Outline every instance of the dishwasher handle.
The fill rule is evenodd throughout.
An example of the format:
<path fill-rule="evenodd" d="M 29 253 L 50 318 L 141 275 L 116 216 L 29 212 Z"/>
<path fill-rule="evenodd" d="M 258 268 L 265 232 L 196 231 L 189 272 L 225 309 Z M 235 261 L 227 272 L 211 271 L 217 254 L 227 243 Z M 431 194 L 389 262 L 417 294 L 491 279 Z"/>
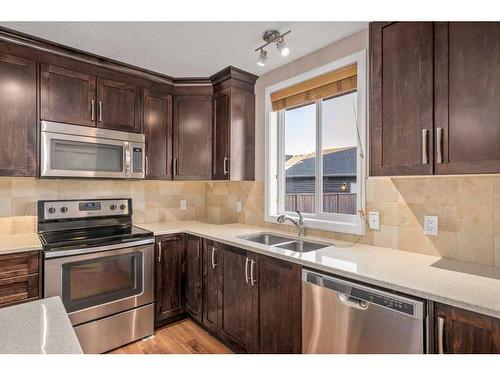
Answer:
<path fill-rule="evenodd" d="M 358 309 L 362 310 L 366 310 L 368 307 L 369 303 L 365 301 L 348 295 L 344 293 L 338 292 L 337 293 L 337 297 L 339 301 L 345 305 Z"/>

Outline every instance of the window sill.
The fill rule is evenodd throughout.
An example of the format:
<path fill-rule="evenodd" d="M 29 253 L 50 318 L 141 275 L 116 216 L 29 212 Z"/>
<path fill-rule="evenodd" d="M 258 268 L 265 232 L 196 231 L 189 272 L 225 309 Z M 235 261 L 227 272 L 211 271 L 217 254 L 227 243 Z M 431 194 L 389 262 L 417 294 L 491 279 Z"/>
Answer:
<path fill-rule="evenodd" d="M 352 222 L 341 221 L 335 220 L 328 220 L 313 218 L 304 217 L 304 221 L 305 229 L 314 229 L 338 233 L 365 236 L 365 230 L 364 226 L 362 222 L 362 218 L 352 215 Z M 271 214 L 273 215 L 266 215 L 265 222 L 270 223 L 277 223 L 277 219 L 280 215 Z M 293 224 L 287 221 L 282 225 L 289 225 L 293 226 Z M 294 215 L 286 215 L 293 218 L 298 220 L 298 217 Z"/>

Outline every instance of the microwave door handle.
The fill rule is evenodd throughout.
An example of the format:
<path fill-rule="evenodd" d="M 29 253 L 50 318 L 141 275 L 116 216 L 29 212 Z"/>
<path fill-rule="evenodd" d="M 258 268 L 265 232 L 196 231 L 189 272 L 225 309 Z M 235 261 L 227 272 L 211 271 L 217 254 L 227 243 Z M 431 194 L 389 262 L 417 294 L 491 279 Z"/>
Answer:
<path fill-rule="evenodd" d="M 125 154 L 125 174 L 127 177 L 130 176 L 131 166 L 131 145 L 129 142 L 125 142 L 124 144 Z"/>

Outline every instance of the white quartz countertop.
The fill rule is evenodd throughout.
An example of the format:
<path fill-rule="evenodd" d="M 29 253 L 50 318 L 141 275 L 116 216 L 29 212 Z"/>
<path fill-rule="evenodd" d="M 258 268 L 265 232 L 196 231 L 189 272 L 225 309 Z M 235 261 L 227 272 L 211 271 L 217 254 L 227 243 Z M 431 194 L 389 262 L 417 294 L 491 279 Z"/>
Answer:
<path fill-rule="evenodd" d="M 5 254 L 9 254 L 19 252 L 32 251 L 37 250 L 41 250 L 42 246 L 38 236 L 36 233 L 28 233 L 24 234 L 0 235 L 0 255 Z"/>
<path fill-rule="evenodd" d="M 45 299 L 34 301 L 0 309 L 0 354 L 83 354 L 82 350 L 68 316 L 59 296 Z"/>
<path fill-rule="evenodd" d="M 238 224 L 215 225 L 192 221 L 173 221 L 156 223 L 138 224 L 139 227 L 152 231 L 156 235 L 180 233 L 188 233 L 255 252 L 294 262 L 310 268 L 357 280 L 422 298 L 428 299 L 500 318 L 500 268 L 450 260 L 437 257 L 360 244 L 352 246 L 345 242 L 317 237 L 306 236 L 305 238 L 331 244 L 331 246 L 315 251 L 300 253 L 247 241 L 236 236 L 260 232 L 270 232 L 290 236 L 290 232 L 282 232 L 265 228 Z"/>

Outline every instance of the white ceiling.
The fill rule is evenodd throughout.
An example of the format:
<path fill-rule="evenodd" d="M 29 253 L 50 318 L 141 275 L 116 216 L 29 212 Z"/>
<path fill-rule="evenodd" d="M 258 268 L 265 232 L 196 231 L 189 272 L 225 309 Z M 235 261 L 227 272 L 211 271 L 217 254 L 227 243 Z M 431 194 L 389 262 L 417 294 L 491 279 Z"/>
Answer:
<path fill-rule="evenodd" d="M 317 50 L 358 31 L 367 27 L 367 22 L 1 22 L 0 25 L 55 42 L 174 77 L 207 77 L 230 65 L 243 69 L 257 75 L 261 75 L 293 60 Z M 280 56 L 274 44 L 268 47 L 268 61 L 265 67 L 256 66 L 257 53 L 253 50 L 263 44 L 262 35 L 266 29 L 275 29 L 281 32 L 292 31 L 285 39 L 290 49 L 290 54 L 286 59 Z"/>

